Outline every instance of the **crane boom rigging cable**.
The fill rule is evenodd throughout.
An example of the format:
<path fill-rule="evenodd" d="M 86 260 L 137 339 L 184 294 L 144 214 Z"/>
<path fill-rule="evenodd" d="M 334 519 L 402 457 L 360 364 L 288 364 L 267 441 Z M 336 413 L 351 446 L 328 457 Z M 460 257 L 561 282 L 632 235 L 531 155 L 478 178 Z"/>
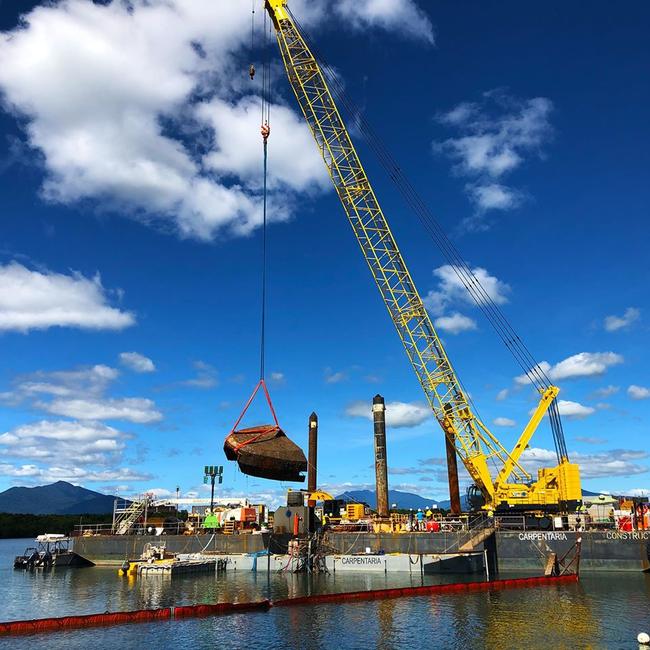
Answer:
<path fill-rule="evenodd" d="M 333 69 L 324 59 L 305 30 L 287 6 L 287 11 L 302 34 L 326 75 L 334 95 L 344 106 L 357 125 L 366 142 L 377 156 L 382 166 L 426 228 L 451 265 L 462 284 L 502 338 L 534 385 L 542 388 L 551 384 L 549 378 L 530 353 L 494 300 L 483 286 L 430 211 L 392 156 L 386 145 L 372 128 L 346 91 L 338 76 Z"/>
<path fill-rule="evenodd" d="M 551 385 L 551 381 L 506 317 L 502 310 L 482 284 L 403 172 L 382 140 L 371 127 L 345 89 L 339 77 L 314 45 L 308 31 L 302 27 L 290 8 L 286 7 L 287 12 L 303 37 L 325 75 L 336 99 L 343 105 L 361 133 L 366 143 L 377 157 L 381 165 L 445 257 L 459 280 L 486 318 L 533 386 L 541 393 Z M 558 460 L 568 457 L 557 401 L 555 399 L 549 408 L 549 418 Z"/>

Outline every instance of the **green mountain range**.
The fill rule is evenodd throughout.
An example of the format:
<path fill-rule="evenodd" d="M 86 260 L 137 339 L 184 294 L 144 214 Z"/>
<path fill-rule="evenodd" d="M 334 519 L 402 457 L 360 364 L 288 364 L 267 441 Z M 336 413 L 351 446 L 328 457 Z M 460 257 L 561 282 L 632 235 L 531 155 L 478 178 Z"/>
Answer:
<path fill-rule="evenodd" d="M 63 481 L 59 481 L 52 484 L 30 488 L 26 487 L 12 487 L 0 493 L 0 513 L 25 514 L 99 514 L 112 513 L 115 497 L 97 492 Z"/>

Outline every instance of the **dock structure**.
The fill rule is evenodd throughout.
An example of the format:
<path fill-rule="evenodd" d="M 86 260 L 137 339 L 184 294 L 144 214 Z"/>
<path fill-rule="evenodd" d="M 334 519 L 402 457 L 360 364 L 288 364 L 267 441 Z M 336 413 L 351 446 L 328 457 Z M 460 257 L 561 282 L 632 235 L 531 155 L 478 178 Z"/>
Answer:
<path fill-rule="evenodd" d="M 175 576 L 202 573 L 216 572 L 217 558 L 200 558 L 202 559 L 180 560 L 171 560 L 167 562 L 149 563 L 138 564 L 137 573 L 139 577 L 156 576 L 161 575 L 175 577 Z"/>

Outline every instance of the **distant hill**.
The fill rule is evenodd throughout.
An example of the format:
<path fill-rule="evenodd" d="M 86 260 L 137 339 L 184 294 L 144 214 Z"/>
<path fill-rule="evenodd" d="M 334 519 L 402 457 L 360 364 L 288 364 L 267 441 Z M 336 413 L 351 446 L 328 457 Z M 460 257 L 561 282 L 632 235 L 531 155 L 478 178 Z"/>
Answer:
<path fill-rule="evenodd" d="M 439 509 L 450 510 L 450 500 L 438 501 L 424 498 L 416 494 L 394 490 L 389 490 L 389 506 L 396 504 L 398 509 L 424 509 L 436 504 Z M 339 495 L 335 498 L 364 502 L 368 504 L 372 509 L 376 508 L 376 496 L 375 491 L 369 490 L 350 490 Z M 461 494 L 461 506 L 463 511 L 467 511 L 470 509 L 469 502 L 465 494 Z M 596 496 L 601 493 L 583 490 L 583 496 Z"/>
<path fill-rule="evenodd" d="M 412 509 L 417 510 L 418 508 L 425 509 L 438 503 L 433 499 L 427 499 L 413 493 L 403 492 L 395 490 L 389 490 L 389 507 L 396 503 L 397 509 Z M 372 509 L 376 508 L 376 495 L 375 491 L 369 490 L 351 490 L 338 495 L 336 499 L 345 499 L 367 503 Z"/>
<path fill-rule="evenodd" d="M 466 494 L 461 494 L 461 507 L 464 512 L 470 510 L 469 501 Z M 438 507 L 441 509 L 450 510 L 450 499 L 438 502 Z M 591 492 L 587 490 L 582 489 L 583 496 L 597 496 L 600 492 Z"/>
<path fill-rule="evenodd" d="M 461 494 L 461 507 L 462 511 L 469 511 L 470 509 L 469 501 L 466 494 Z M 449 510 L 451 506 L 451 503 L 449 499 L 438 502 L 438 506 L 440 509 Z"/>
<path fill-rule="evenodd" d="M 14 487 L 0 493 L 0 512 L 16 514 L 58 514 L 62 515 L 75 514 L 99 514 L 112 513 L 115 497 L 97 492 L 62 481 L 58 481 L 52 484 L 30 488 L 24 487 Z"/>

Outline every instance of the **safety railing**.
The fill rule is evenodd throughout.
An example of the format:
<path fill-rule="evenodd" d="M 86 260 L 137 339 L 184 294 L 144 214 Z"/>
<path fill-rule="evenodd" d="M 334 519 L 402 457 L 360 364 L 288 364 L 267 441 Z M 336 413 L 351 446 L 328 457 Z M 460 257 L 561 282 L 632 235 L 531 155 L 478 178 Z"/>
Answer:
<path fill-rule="evenodd" d="M 158 526 L 151 524 L 146 525 L 142 523 L 132 524 L 128 530 L 127 535 L 183 535 L 188 529 L 187 525 L 183 522 L 172 523 L 168 522 L 162 526 Z M 71 536 L 78 537 L 100 535 L 115 535 L 116 533 L 112 524 L 81 524 L 75 526 Z M 213 532 L 199 529 L 191 531 L 194 533 Z"/>
<path fill-rule="evenodd" d="M 588 514 L 583 513 L 560 516 L 535 517 L 520 515 L 495 515 L 494 520 L 495 528 L 500 531 L 514 530 L 519 531 L 535 530 L 540 531 L 578 531 L 576 532 L 607 530 L 614 530 L 618 527 L 616 521 L 611 518 L 594 517 Z"/>

